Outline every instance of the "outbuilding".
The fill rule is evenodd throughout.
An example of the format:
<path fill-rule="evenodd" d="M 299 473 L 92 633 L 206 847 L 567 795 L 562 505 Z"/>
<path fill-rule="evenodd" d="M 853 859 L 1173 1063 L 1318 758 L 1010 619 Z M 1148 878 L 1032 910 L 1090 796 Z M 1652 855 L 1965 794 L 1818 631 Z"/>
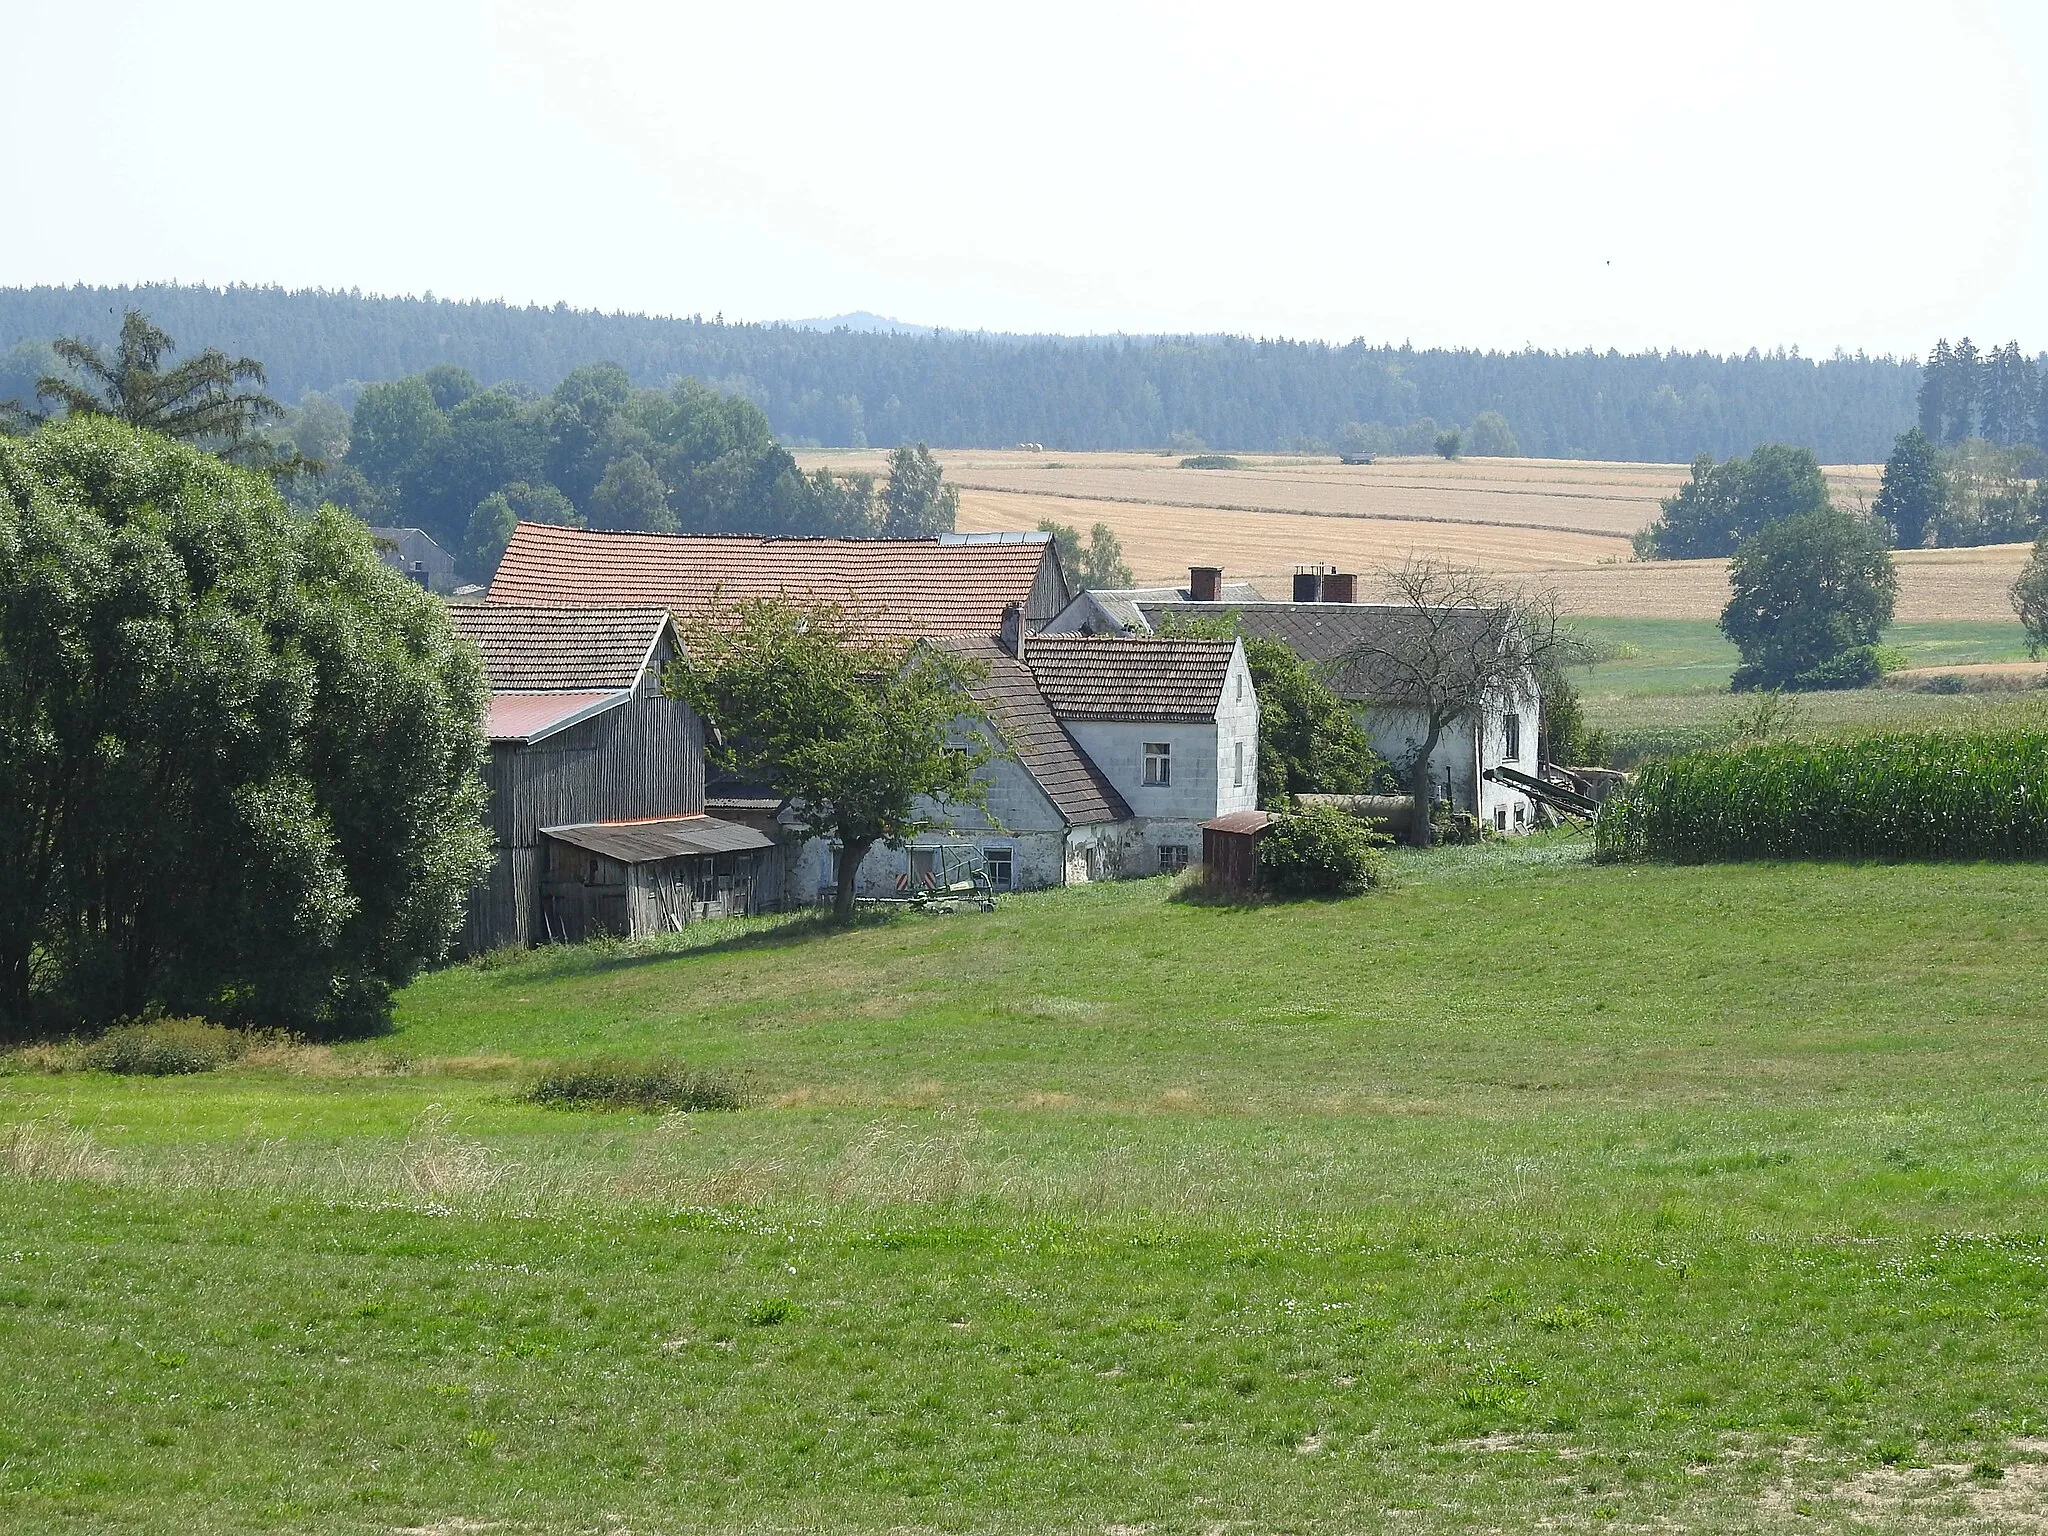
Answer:
<path fill-rule="evenodd" d="M 1202 855 L 1208 884 L 1225 892 L 1249 895 L 1259 886 L 1259 845 L 1275 819 L 1269 813 L 1258 810 L 1242 810 L 1221 815 L 1202 824 Z"/>

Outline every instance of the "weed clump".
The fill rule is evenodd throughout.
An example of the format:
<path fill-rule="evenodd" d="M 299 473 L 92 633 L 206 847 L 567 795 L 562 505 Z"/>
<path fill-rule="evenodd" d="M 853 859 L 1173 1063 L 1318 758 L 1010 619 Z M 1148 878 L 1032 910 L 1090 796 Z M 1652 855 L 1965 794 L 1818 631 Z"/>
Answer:
<path fill-rule="evenodd" d="M 725 1111 L 745 1108 L 750 1097 L 742 1081 L 730 1073 L 693 1069 L 679 1061 L 665 1058 L 650 1060 L 596 1059 L 552 1065 L 526 1086 L 522 1096 L 526 1101 L 551 1108 L 620 1111 Z"/>
<path fill-rule="evenodd" d="M 80 1065 L 87 1070 L 129 1075 L 165 1077 L 209 1072 L 239 1060 L 253 1043 L 248 1033 L 194 1018 L 176 1018 L 117 1026 L 86 1045 L 80 1053 Z"/>

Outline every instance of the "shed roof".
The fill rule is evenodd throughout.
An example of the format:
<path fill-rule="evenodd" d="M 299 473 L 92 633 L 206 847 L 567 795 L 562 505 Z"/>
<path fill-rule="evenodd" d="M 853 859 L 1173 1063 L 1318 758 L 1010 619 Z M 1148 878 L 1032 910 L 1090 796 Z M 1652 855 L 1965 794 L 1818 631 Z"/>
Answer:
<path fill-rule="evenodd" d="M 1176 639 L 1130 636 L 1075 635 L 1031 635 L 1026 642 L 1024 660 L 1053 711 L 1063 720 L 1214 720 L 1221 704 L 1224 682 L 1238 644 L 1233 640 Z"/>
<path fill-rule="evenodd" d="M 1014 603 L 1026 611 L 1043 563 L 1058 560 L 1047 534 L 946 535 L 921 539 L 780 538 L 733 535 L 675 535 L 594 531 L 523 522 L 517 526 L 491 586 L 490 603 L 655 603 L 688 619 L 719 603 L 768 598 L 837 603 L 876 634 L 893 640 L 997 632 L 1005 606 Z"/>
<path fill-rule="evenodd" d="M 991 640 L 963 637 L 946 641 L 948 648 L 986 664 L 987 677 L 970 688 L 974 697 L 988 713 L 1010 750 L 1070 826 L 1130 819 L 1132 811 L 1098 766 L 1077 746 L 1045 698 L 1032 672 Z"/>
<path fill-rule="evenodd" d="M 544 835 L 628 865 L 677 857 L 756 850 L 775 846 L 771 838 L 752 828 L 699 814 L 676 817 L 569 825 L 540 828 Z"/>
<path fill-rule="evenodd" d="M 1202 830 L 1230 834 L 1248 834 L 1256 836 L 1269 828 L 1274 818 L 1270 813 L 1260 810 L 1241 810 L 1221 815 L 1201 824 Z"/>
<path fill-rule="evenodd" d="M 627 689 L 636 687 L 672 619 L 667 610 L 658 605 L 453 603 L 447 609 L 454 629 L 479 647 L 491 687 L 496 691 L 533 692 L 556 690 Z"/>
<path fill-rule="evenodd" d="M 632 698 L 630 689 L 614 690 L 558 691 L 532 693 L 495 691 L 490 698 L 486 722 L 486 737 L 493 742 L 532 744 L 574 726 Z"/>

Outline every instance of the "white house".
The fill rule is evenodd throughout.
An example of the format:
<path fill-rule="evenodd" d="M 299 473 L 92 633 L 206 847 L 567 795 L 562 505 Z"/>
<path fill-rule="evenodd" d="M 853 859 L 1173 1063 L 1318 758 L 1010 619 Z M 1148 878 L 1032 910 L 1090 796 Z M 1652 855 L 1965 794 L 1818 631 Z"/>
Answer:
<path fill-rule="evenodd" d="M 1296 575 L 1295 586 L 1308 600 L 1286 602 L 1231 597 L 1243 584 L 1223 582 L 1215 567 L 1197 567 L 1187 589 L 1157 588 L 1086 592 L 1076 597 L 1030 644 L 1040 646 L 1063 634 L 1142 636 L 1156 633 L 1169 615 L 1229 617 L 1244 635 L 1278 640 L 1319 668 L 1336 693 L 1359 706 L 1361 720 L 1376 749 L 1399 770 L 1405 770 L 1426 732 L 1426 723 L 1416 712 L 1388 706 L 1378 679 L 1353 659 L 1362 646 L 1414 618 L 1404 606 L 1351 602 L 1356 583 L 1349 575 L 1319 570 Z M 1472 812 L 1501 832 L 1514 832 L 1535 824 L 1535 807 L 1525 794 L 1484 778 L 1485 770 L 1505 766 L 1536 777 L 1539 769 L 1540 691 L 1532 674 L 1514 694 L 1444 730 L 1430 759 L 1430 778 L 1456 810 Z M 1207 601 L 1191 594 L 1217 593 Z"/>
<path fill-rule="evenodd" d="M 1001 753 L 980 772 L 989 789 L 985 808 L 924 806 L 936 825 L 904 847 L 871 849 L 856 878 L 860 896 L 888 896 L 940 878 L 965 855 L 980 864 L 998 890 L 1030 889 L 1176 871 L 1199 859 L 1202 821 L 1256 804 L 1258 702 L 1239 642 L 1022 635 L 1012 616 L 999 640 L 957 638 L 939 642 L 984 664 L 988 676 L 972 688 L 975 711 L 955 724 L 962 737 L 994 731 Z M 837 851 L 815 840 L 791 857 L 788 896 L 794 904 L 815 900 L 835 883 Z"/>

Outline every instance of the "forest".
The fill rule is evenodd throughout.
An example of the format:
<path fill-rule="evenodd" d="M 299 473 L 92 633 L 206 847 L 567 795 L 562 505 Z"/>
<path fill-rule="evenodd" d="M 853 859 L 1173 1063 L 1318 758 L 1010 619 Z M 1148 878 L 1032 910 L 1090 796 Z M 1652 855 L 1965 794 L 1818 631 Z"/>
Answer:
<path fill-rule="evenodd" d="M 1531 456 L 1670 462 L 1744 454 L 1765 440 L 1807 446 L 1824 462 L 1877 462 L 1919 413 L 1920 360 L 1856 355 L 1819 360 L 1781 351 L 1749 354 L 1490 351 L 1222 336 L 1028 337 L 979 333 L 887 334 L 509 304 L 268 287 L 149 286 L 0 288 L 0 398 L 32 394 L 56 336 L 111 338 L 126 307 L 140 308 L 171 333 L 265 361 L 270 389 L 289 404 L 315 391 L 350 410 L 364 386 L 453 365 L 510 398 L 537 399 L 587 363 L 614 362 L 635 387 L 667 390 L 686 377 L 754 404 L 783 445 L 991 447 L 1032 440 L 1056 449 L 1323 450 L 1345 443 L 1403 448 L 1488 417 L 1486 440 Z"/>

